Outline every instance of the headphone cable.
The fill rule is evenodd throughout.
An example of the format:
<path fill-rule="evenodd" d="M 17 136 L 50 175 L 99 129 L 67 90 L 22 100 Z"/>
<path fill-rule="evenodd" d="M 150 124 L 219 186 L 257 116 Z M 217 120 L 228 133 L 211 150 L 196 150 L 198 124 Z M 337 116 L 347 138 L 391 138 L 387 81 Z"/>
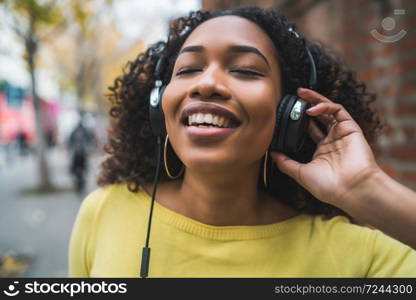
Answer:
<path fill-rule="evenodd" d="M 145 279 L 148 275 L 150 258 L 150 249 L 149 244 L 151 224 L 155 199 L 156 192 L 156 188 L 159 181 L 160 170 L 161 148 L 161 138 L 159 135 L 157 138 L 157 163 L 154 182 L 153 187 L 151 204 L 148 225 L 145 248 L 143 246 L 142 253 L 141 265 L 140 276 Z"/>

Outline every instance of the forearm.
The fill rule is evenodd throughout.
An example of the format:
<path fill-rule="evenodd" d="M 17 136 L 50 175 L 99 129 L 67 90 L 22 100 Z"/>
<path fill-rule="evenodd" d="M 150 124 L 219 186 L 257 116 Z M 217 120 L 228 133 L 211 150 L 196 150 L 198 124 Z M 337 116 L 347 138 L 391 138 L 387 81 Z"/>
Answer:
<path fill-rule="evenodd" d="M 381 170 L 376 173 L 368 180 L 359 184 L 346 195 L 344 201 L 345 205 L 343 209 L 359 222 L 370 225 L 382 231 L 388 235 L 413 248 L 416 249 L 416 192 L 415 192 L 394 180 Z"/>

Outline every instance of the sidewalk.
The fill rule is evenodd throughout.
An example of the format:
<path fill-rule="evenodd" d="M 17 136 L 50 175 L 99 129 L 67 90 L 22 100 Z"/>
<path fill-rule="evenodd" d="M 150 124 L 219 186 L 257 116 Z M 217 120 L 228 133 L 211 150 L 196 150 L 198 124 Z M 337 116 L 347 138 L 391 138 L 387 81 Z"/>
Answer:
<path fill-rule="evenodd" d="M 1 166 L 0 175 L 0 257 L 8 254 L 15 255 L 21 255 L 30 257 L 31 261 L 26 271 L 18 276 L 25 277 L 67 277 L 67 258 L 68 244 L 72 227 L 82 200 L 71 190 L 72 184 L 71 178 L 68 172 L 68 157 L 66 152 L 56 147 L 48 153 L 48 159 L 51 178 L 56 186 L 69 189 L 65 192 L 39 196 L 35 195 L 24 195 L 19 191 L 36 186 L 38 173 L 35 156 L 17 157 L 13 161 Z M 88 193 L 97 188 L 95 180 L 102 157 L 95 156 L 90 159 L 87 189 Z"/>

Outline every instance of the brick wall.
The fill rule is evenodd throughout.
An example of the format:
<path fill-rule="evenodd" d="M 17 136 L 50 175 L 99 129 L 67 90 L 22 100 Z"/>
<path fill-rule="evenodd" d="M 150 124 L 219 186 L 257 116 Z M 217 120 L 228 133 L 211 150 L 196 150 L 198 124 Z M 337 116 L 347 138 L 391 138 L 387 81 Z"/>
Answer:
<path fill-rule="evenodd" d="M 357 72 L 357 77 L 367 83 L 369 90 L 376 92 L 378 96 L 374 106 L 382 116 L 386 126 L 373 148 L 380 166 L 389 174 L 397 180 L 412 189 L 416 189 L 416 53 L 416 1 L 408 0 L 380 0 L 376 1 L 356 0 L 345 1 L 341 0 L 327 0 L 271 1 L 229 0 L 225 1 L 205 0 L 203 4 L 203 9 L 223 9 L 237 6 L 254 5 L 265 7 L 276 7 L 291 20 L 297 22 L 300 32 L 312 39 L 320 41 L 336 50 L 350 67 Z M 403 30 L 407 31 L 404 37 L 393 43 L 380 42 L 370 32 L 374 29 L 388 38 L 393 36 Z M 400 9 L 405 11 L 396 11 Z"/>

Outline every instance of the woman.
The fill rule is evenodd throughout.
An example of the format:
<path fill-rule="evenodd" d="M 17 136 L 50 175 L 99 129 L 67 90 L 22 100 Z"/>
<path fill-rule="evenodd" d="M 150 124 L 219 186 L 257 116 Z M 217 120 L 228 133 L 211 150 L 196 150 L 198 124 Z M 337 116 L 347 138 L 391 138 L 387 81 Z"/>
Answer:
<path fill-rule="evenodd" d="M 305 49 L 305 40 L 293 32 L 291 24 L 274 11 L 250 7 L 220 12 L 194 12 L 171 23 L 168 41 L 155 44 L 130 64 L 127 72 L 116 80 L 112 92 L 113 106 L 110 113 L 114 119 L 108 151 L 110 155 L 104 163 L 99 183 L 104 187 L 92 193 L 83 203 L 73 230 L 70 249 L 70 276 L 91 277 L 138 277 L 141 264 L 141 250 L 149 239 L 152 251 L 148 276 L 153 277 L 387 277 L 416 275 L 416 253 L 408 244 L 416 245 L 410 229 L 416 227 L 415 219 L 408 209 L 416 207 L 415 194 L 390 178 L 378 167 L 366 139 L 371 140 L 381 124 L 368 105 L 374 98 L 365 91 L 365 85 L 356 81 L 351 72 L 317 45 L 306 41 L 317 68 L 316 91 L 297 88 L 307 86 L 310 75 L 310 60 Z M 275 128 L 277 107 L 282 96 L 289 93 L 296 94 L 314 107 L 307 112 L 312 118 L 304 146 L 290 158 L 282 153 L 268 151 Z M 162 62 L 162 81 L 164 85 L 162 104 L 167 134 L 164 145 L 163 170 L 156 194 L 151 235 L 147 237 L 147 231 L 158 145 L 149 121 L 149 97 L 157 79 L 155 72 L 157 62 Z M 380 231 L 353 224 L 354 219 L 374 226 L 394 236 L 390 237 Z"/>

